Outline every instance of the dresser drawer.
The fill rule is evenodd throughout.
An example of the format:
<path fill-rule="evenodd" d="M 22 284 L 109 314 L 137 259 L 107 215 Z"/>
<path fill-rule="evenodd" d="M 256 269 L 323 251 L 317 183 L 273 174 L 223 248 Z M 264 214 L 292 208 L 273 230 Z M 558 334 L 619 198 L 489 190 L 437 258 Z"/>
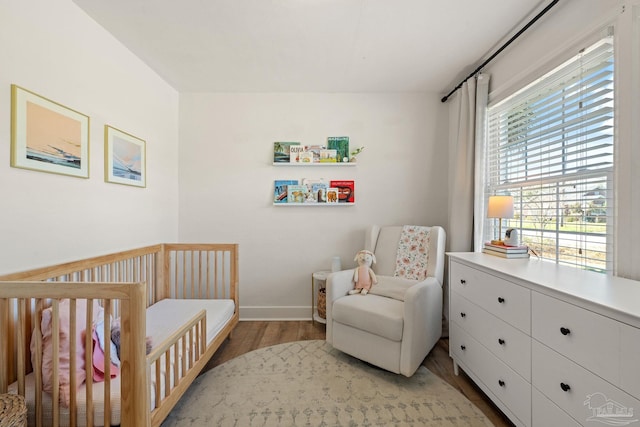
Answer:
<path fill-rule="evenodd" d="M 451 290 L 461 295 L 508 323 L 528 334 L 530 333 L 530 291 L 526 288 L 484 272 L 456 262 L 451 262 L 450 281 Z"/>
<path fill-rule="evenodd" d="M 636 398 L 640 400 L 640 329 L 632 327 L 628 325 L 622 324 L 621 327 L 621 377 L 620 386 Z M 640 412 L 640 407 L 635 409 Z"/>
<path fill-rule="evenodd" d="M 532 359 L 532 374 L 533 386 L 541 392 L 549 399 L 579 422 L 586 424 L 589 419 L 595 420 L 597 414 L 603 415 L 617 411 L 623 415 L 627 409 L 630 413 L 640 407 L 640 402 L 611 384 L 537 341 L 532 341 L 533 354 Z M 618 418 L 618 421 L 637 419 L 637 417 L 625 417 L 620 415 L 612 418 Z"/>
<path fill-rule="evenodd" d="M 616 385 L 620 385 L 620 323 L 608 318 L 584 309 L 537 292 L 532 292 L 532 337 Z"/>
<path fill-rule="evenodd" d="M 470 336 L 460 327 L 452 322 L 450 334 L 450 348 L 455 357 L 459 359 L 461 363 L 470 369 L 479 379 L 502 403 L 509 410 L 519 419 L 521 423 L 527 426 L 531 426 L 531 384 L 494 356 L 491 352 Z"/>
<path fill-rule="evenodd" d="M 494 316 L 455 292 L 452 292 L 450 318 L 473 337 L 486 347 L 495 355 L 529 382 L 531 378 L 531 338 L 526 334 Z"/>
<path fill-rule="evenodd" d="M 532 427 L 548 427 L 552 426 L 573 427 L 581 427 L 581 424 L 577 422 L 561 409 L 547 398 L 534 387 L 532 390 Z"/>

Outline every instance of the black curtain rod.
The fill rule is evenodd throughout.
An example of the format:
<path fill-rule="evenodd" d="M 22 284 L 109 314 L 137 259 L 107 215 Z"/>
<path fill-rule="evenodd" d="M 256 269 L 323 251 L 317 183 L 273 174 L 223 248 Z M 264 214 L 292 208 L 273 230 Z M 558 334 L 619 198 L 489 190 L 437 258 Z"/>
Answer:
<path fill-rule="evenodd" d="M 445 96 L 441 100 L 442 103 L 446 102 L 450 96 L 460 88 L 469 79 L 474 76 L 480 71 L 491 61 L 523 33 L 540 18 L 550 10 L 554 6 L 560 1 L 558 0 L 553 0 L 550 4 L 545 7 L 541 12 L 532 19 L 521 29 L 504 44 L 493 54 L 478 67 Z"/>

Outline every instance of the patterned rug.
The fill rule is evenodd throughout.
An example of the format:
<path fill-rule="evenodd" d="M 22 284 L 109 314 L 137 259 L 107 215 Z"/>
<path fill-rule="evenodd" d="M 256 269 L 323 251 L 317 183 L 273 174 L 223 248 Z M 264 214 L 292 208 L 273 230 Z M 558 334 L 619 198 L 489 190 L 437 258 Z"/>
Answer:
<path fill-rule="evenodd" d="M 323 340 L 287 343 L 256 350 L 229 361 L 201 375 L 192 385 L 162 425 L 164 427 L 181 426 L 382 426 L 492 426 L 479 409 L 452 387 L 422 366 L 410 379 L 381 370 L 335 350 Z"/>

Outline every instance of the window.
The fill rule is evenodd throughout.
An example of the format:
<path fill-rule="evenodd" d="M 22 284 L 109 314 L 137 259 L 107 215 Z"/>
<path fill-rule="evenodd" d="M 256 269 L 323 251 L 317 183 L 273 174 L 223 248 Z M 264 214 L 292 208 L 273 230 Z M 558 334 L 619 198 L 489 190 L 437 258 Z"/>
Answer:
<path fill-rule="evenodd" d="M 488 125 L 485 188 L 485 202 L 493 194 L 511 194 L 514 198 L 515 214 L 513 219 L 503 220 L 503 228 L 516 228 L 520 230 L 521 241 L 529 246 L 542 258 L 560 263 L 603 272 L 612 272 L 613 195 L 614 139 L 614 71 L 613 38 L 607 38 L 583 50 L 575 57 L 513 95 L 488 109 Z M 490 240 L 497 230 L 496 220 L 486 220 L 484 230 L 485 240 Z"/>

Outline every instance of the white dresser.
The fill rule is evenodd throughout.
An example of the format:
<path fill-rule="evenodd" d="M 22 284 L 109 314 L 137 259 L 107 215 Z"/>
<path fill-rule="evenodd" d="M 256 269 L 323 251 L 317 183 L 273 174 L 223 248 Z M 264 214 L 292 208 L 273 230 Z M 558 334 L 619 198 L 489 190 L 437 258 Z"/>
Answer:
<path fill-rule="evenodd" d="M 481 253 L 449 253 L 449 293 L 450 355 L 454 362 L 455 374 L 461 368 L 517 426 L 548 427 L 552 426 L 627 425 L 640 427 L 640 282 L 576 269 L 534 259 L 505 259 Z"/>

